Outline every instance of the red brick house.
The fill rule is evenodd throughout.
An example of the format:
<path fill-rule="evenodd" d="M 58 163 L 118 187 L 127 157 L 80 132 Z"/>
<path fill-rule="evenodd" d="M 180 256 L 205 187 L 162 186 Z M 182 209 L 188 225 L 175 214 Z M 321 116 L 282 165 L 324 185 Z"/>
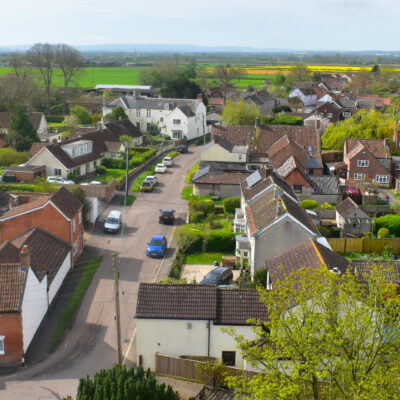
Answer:
<path fill-rule="evenodd" d="M 390 187 L 392 181 L 391 170 L 392 159 L 390 147 L 387 139 L 360 139 L 346 138 L 344 146 L 344 155 L 343 160 L 347 166 L 347 179 L 356 180 L 369 181 L 374 182 L 383 187 Z"/>
<path fill-rule="evenodd" d="M 40 227 L 60 239 L 70 244 L 72 248 L 72 263 L 75 263 L 79 257 L 83 249 L 82 203 L 63 186 L 58 192 L 53 195 L 46 195 L 18 207 L 12 209 L 0 217 L 0 244 L 13 239 L 27 230 L 34 227 Z"/>

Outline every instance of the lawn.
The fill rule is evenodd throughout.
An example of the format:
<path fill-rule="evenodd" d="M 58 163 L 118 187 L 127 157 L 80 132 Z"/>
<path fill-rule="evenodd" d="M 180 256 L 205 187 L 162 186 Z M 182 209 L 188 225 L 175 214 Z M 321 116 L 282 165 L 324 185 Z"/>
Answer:
<path fill-rule="evenodd" d="M 131 188 L 131 192 L 140 192 L 140 185 L 146 177 L 146 176 L 151 175 L 153 175 L 155 170 L 156 164 L 155 164 L 141 174 L 135 181 Z"/>
<path fill-rule="evenodd" d="M 100 175 L 90 180 L 93 181 L 99 181 L 103 183 L 107 183 L 111 181 L 114 178 L 117 182 L 123 177 L 126 175 L 126 170 L 122 169 L 107 169 L 107 173 L 104 175 Z"/>
<path fill-rule="evenodd" d="M 101 261 L 101 257 L 96 257 L 89 260 L 84 267 L 81 275 L 67 306 L 61 315 L 59 319 L 57 328 L 52 338 L 51 342 L 49 346 L 49 352 L 54 350 L 58 342 L 62 336 L 79 304 L 91 282 L 93 277 L 97 270 L 99 266 Z"/>
<path fill-rule="evenodd" d="M 185 200 L 212 200 L 212 195 L 210 194 L 207 196 L 201 196 L 193 195 L 193 186 L 187 186 L 183 189 L 182 194 L 182 198 Z M 213 202 L 216 205 L 221 205 L 223 204 L 223 200 L 218 200 Z"/>
<path fill-rule="evenodd" d="M 190 254 L 185 256 L 183 263 L 186 264 L 198 264 L 211 265 L 215 260 L 219 263 L 221 263 L 223 255 L 224 256 L 232 256 L 235 254 L 227 253 L 221 253 L 207 252 L 205 253 L 196 253 Z"/>

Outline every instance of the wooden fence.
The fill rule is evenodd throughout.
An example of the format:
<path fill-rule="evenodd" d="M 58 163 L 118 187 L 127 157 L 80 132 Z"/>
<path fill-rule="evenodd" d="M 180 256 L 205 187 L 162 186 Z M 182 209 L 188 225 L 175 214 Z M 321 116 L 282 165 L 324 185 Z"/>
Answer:
<path fill-rule="evenodd" d="M 348 253 L 346 252 L 367 253 L 377 253 L 379 254 L 385 251 L 385 246 L 387 245 L 391 247 L 391 252 L 394 254 L 400 254 L 400 238 L 389 238 L 385 239 L 369 238 L 328 238 L 328 241 L 334 251 L 339 252 Z"/>
<path fill-rule="evenodd" d="M 209 370 L 205 369 L 206 363 L 201 361 L 164 355 L 160 354 L 155 354 L 155 372 L 158 374 L 168 375 L 201 382 L 207 382 L 213 377 L 213 372 Z M 223 371 L 230 375 L 241 376 L 243 375 L 251 377 L 259 373 L 257 372 L 244 370 L 231 367 L 223 367 Z"/>

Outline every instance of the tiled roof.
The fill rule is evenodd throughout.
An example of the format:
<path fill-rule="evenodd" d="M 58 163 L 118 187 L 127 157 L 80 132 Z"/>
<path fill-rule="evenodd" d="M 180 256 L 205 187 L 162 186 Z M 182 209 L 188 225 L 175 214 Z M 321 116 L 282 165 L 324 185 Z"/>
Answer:
<path fill-rule="evenodd" d="M 15 312 L 20 311 L 21 307 L 24 288 L 27 275 L 27 270 L 21 268 L 20 264 L 0 264 L 0 312 Z"/>
<path fill-rule="evenodd" d="M 311 268 L 316 269 L 324 265 L 329 269 L 336 267 L 343 273 L 345 272 L 349 262 L 348 260 L 321 244 L 312 238 L 311 238 L 291 248 L 282 254 L 267 260 L 267 267 L 271 281 L 282 280 L 287 275 L 294 271 L 298 271 L 302 268 Z"/>
<path fill-rule="evenodd" d="M 106 129 L 107 129 L 111 132 L 119 137 L 123 135 L 127 135 L 133 138 L 135 138 L 143 136 L 143 135 L 139 129 L 128 119 L 124 119 L 120 120 L 111 122 L 105 124 Z"/>
<path fill-rule="evenodd" d="M 194 176 L 192 182 L 196 184 L 217 184 L 234 185 L 238 185 L 245 180 L 246 177 L 250 175 L 250 173 L 223 172 L 222 171 L 212 172 L 208 172 L 198 177 Z"/>
<path fill-rule="evenodd" d="M 12 209 L 7 212 L 0 217 L 0 220 L 18 215 L 35 209 L 43 206 L 51 197 L 52 196 L 46 195 L 45 195 L 34 200 Z"/>
<path fill-rule="evenodd" d="M 48 284 L 50 285 L 66 258 L 71 249 L 71 245 L 46 231 L 38 227 L 31 229 L 10 241 L 17 249 L 18 254 L 23 246 L 27 245 L 31 252 L 31 266 L 37 277 L 41 281 L 48 271 Z M 2 254 L 0 250 L 0 263 L 3 259 Z"/>
<path fill-rule="evenodd" d="M 47 146 L 48 145 L 47 143 L 39 142 L 33 142 L 29 153 L 29 157 L 31 158 L 41 150 L 42 148 Z"/>
<path fill-rule="evenodd" d="M 276 168 L 280 167 L 290 156 L 293 156 L 305 167 L 308 157 L 307 151 L 285 135 L 285 136 L 276 142 L 271 146 L 269 154 L 271 161 L 272 167 Z"/>
<path fill-rule="evenodd" d="M 346 199 L 342 201 L 339 205 L 335 207 L 336 211 L 344 218 L 350 213 L 353 212 L 358 209 L 358 205 L 349 197 L 346 198 Z"/>
<path fill-rule="evenodd" d="M 339 188 L 336 176 L 321 175 L 323 176 L 313 175 L 309 175 L 308 180 L 312 183 L 313 189 L 313 194 L 335 194 L 335 195 L 339 194 Z"/>
<path fill-rule="evenodd" d="M 138 299 L 136 311 L 136 318 L 157 319 L 171 319 L 212 320 L 215 324 L 222 325 L 248 325 L 247 320 L 253 318 L 264 320 L 267 314 L 266 309 L 260 299 L 257 291 L 248 289 L 225 288 L 209 285 L 170 285 L 141 283 L 139 287 Z"/>
<path fill-rule="evenodd" d="M 30 122 L 36 130 L 40 127 L 40 123 L 43 116 L 43 113 L 39 112 L 33 112 L 28 114 L 28 118 Z M 10 123 L 11 117 L 11 113 L 9 112 L 0 112 L 0 128 L 3 128 L 8 129 Z"/>
<path fill-rule="evenodd" d="M 292 172 L 297 169 L 301 175 L 302 174 L 305 178 L 306 175 L 305 170 L 303 166 L 299 160 L 295 157 L 291 155 L 288 159 L 287 159 L 275 170 L 278 175 L 282 178 L 284 179 Z"/>
<path fill-rule="evenodd" d="M 352 260 L 351 265 L 355 273 L 359 273 L 362 277 L 366 277 L 375 266 L 377 265 L 379 268 L 384 270 L 386 277 L 386 282 L 390 283 L 391 282 L 400 283 L 400 261 L 394 260 L 386 260 L 374 261 L 372 262 L 368 260 Z"/>
<path fill-rule="evenodd" d="M 83 205 L 71 192 L 64 187 L 61 187 L 51 198 L 51 202 L 59 209 L 69 218 L 71 219 L 76 216 L 79 211 Z"/>
<path fill-rule="evenodd" d="M 115 153 L 117 153 L 121 151 L 121 147 L 122 143 L 118 142 L 105 142 L 106 147 L 108 152 Z"/>
<path fill-rule="evenodd" d="M 352 150 L 356 148 L 359 149 L 361 145 L 367 149 L 374 157 L 379 158 L 391 158 L 391 153 L 389 145 L 384 139 L 360 139 L 346 138 L 345 143 L 345 152 L 348 156 L 350 158 L 354 157 L 359 151 L 354 150 L 354 154 Z"/>

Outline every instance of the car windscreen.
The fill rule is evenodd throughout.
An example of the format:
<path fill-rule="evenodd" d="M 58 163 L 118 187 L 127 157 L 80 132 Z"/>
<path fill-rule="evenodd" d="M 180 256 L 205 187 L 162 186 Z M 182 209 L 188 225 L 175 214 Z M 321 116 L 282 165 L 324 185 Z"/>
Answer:
<path fill-rule="evenodd" d="M 149 181 L 143 181 L 142 184 L 144 186 L 150 186 L 151 184 L 151 182 Z"/>
<path fill-rule="evenodd" d="M 163 244 L 162 240 L 156 239 L 152 239 L 150 243 L 150 246 L 162 246 L 162 242 Z"/>
<path fill-rule="evenodd" d="M 119 222 L 120 221 L 116 218 L 110 217 L 111 218 L 107 218 L 106 223 L 111 224 L 118 224 Z"/>
<path fill-rule="evenodd" d="M 347 188 L 351 190 L 356 190 L 358 189 L 354 186 L 348 186 Z"/>
<path fill-rule="evenodd" d="M 208 273 L 205 277 L 205 279 L 215 280 L 219 280 L 221 276 L 218 272 L 216 272 L 212 271 Z"/>
<path fill-rule="evenodd" d="M 159 168 L 163 168 L 164 166 L 164 164 L 157 164 L 158 169 Z"/>
<path fill-rule="evenodd" d="M 162 211 L 162 215 L 165 216 L 172 216 L 173 213 L 170 211 Z"/>

